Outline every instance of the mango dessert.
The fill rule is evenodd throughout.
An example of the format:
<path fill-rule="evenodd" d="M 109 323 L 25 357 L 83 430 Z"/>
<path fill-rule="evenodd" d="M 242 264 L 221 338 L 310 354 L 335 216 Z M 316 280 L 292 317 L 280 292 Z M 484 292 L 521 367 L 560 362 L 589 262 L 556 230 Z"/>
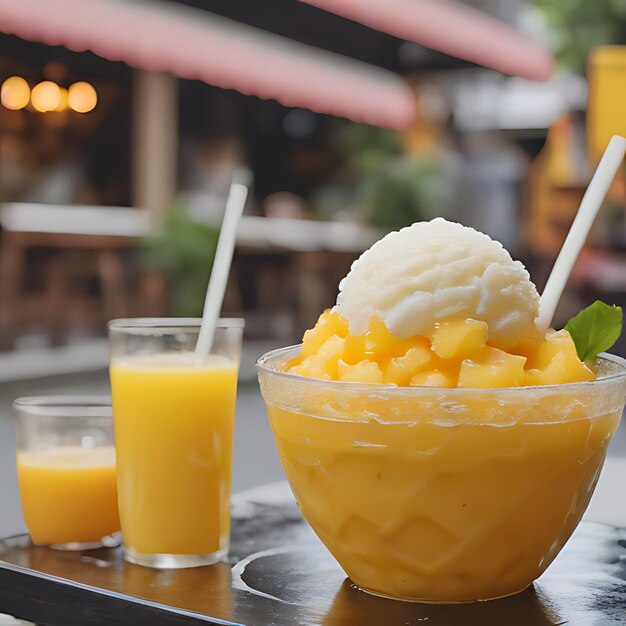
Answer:
<path fill-rule="evenodd" d="M 320 317 L 315 327 L 305 333 L 300 353 L 286 364 L 288 372 L 317 379 L 416 387 L 463 388 L 495 388 L 572 383 L 596 380 L 594 372 L 578 358 L 575 345 L 567 330 L 549 331 L 543 340 L 534 342 L 526 341 L 507 352 L 487 344 L 488 328 L 485 322 L 470 319 L 438 323 L 430 338 L 416 336 L 405 339 L 396 339 L 378 317 L 373 318 L 365 334 L 356 336 L 349 333 L 347 321 L 337 313 L 327 309 Z"/>
<path fill-rule="evenodd" d="M 550 330 L 542 336 L 535 327 L 540 298 L 525 269 L 498 243 L 471 229 L 439 219 L 420 223 L 388 235 L 363 254 L 340 285 L 337 306 L 321 315 L 315 327 L 305 333 L 302 345 L 270 353 L 259 361 L 260 382 L 282 463 L 304 517 L 355 584 L 370 593 L 413 601 L 458 602 L 493 599 L 520 592 L 538 578 L 554 559 L 580 521 L 595 487 L 609 442 L 618 424 L 626 393 L 626 366 L 620 358 L 607 356 L 583 362 L 569 330 Z"/>

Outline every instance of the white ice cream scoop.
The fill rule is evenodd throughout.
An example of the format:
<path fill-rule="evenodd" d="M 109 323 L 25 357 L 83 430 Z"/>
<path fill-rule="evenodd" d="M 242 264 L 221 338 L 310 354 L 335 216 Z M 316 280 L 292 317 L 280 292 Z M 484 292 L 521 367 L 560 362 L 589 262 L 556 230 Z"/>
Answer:
<path fill-rule="evenodd" d="M 518 261 L 514 261 L 500 243 L 471 228 L 438 218 L 428 222 L 419 222 L 385 236 L 357 259 L 346 277 L 341 281 L 335 310 L 347 319 L 352 333 L 361 334 L 365 332 L 372 317 L 377 316 L 383 320 L 393 335 L 402 338 L 418 335 L 429 337 L 437 322 L 455 319 L 469 319 L 482 320 L 488 324 L 490 345 L 507 349 L 536 334 L 535 320 L 539 309 L 539 295 L 525 267 Z"/>

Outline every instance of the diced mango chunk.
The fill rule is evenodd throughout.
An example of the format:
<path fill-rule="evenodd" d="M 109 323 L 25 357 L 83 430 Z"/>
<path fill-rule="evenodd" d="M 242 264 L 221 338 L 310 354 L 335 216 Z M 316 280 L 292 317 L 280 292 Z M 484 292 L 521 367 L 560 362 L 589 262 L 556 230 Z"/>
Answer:
<path fill-rule="evenodd" d="M 595 375 L 578 357 L 575 345 L 571 335 L 564 329 L 559 331 L 549 330 L 546 334 L 545 339 L 527 351 L 528 357 L 527 370 L 525 384 L 530 385 L 539 385 L 560 384 L 595 380 Z"/>
<path fill-rule="evenodd" d="M 398 356 L 403 354 L 415 344 L 414 338 L 402 339 L 396 337 L 390 333 L 385 324 L 379 317 L 373 317 L 363 338 L 366 355 L 374 355 L 378 358 L 383 357 Z"/>
<path fill-rule="evenodd" d="M 373 383 L 379 384 L 384 383 L 383 374 L 377 363 L 368 360 L 364 360 L 352 365 L 347 364 L 340 360 L 337 365 L 337 379 L 341 381 L 350 382 Z"/>
<path fill-rule="evenodd" d="M 467 358 L 480 351 L 486 345 L 488 334 L 488 327 L 486 322 L 468 319 L 438 323 L 432 337 L 432 347 L 435 353 L 442 359 Z"/>
<path fill-rule="evenodd" d="M 421 386 L 426 387 L 451 388 L 456 386 L 456 381 L 451 375 L 435 369 L 436 370 L 430 370 L 419 373 L 412 377 L 409 382 L 409 386 L 416 387 Z"/>
<path fill-rule="evenodd" d="M 365 359 L 366 359 L 366 353 L 364 337 L 363 335 L 353 335 L 349 334 L 345 339 L 343 361 L 348 364 L 355 364 Z"/>
<path fill-rule="evenodd" d="M 525 357 L 510 354 L 492 347 L 485 347 L 475 359 L 466 359 L 461 363 L 458 380 L 458 386 L 468 388 L 491 388 L 514 387 L 523 384 L 525 376 L 524 367 L 526 361 Z"/>
<path fill-rule="evenodd" d="M 326 340 L 320 347 L 317 352 L 303 359 L 302 362 L 292 367 L 290 371 L 297 374 L 314 378 L 331 380 L 336 378 L 337 370 L 337 363 L 343 352 L 345 340 L 337 335 L 333 335 Z"/>
<path fill-rule="evenodd" d="M 534 348 L 529 349 L 526 355 L 528 358 L 527 369 L 542 369 L 546 368 L 553 358 L 559 354 L 565 352 L 574 360 L 580 362 L 577 355 L 575 345 L 571 336 L 567 330 L 563 329 L 558 331 L 550 330 L 547 332 L 544 340 L 534 345 Z"/>
<path fill-rule="evenodd" d="M 574 355 L 567 351 L 563 351 L 555 354 L 547 365 L 542 369 L 531 369 L 527 371 L 525 384 L 530 385 L 549 385 L 576 382 L 591 381 L 595 379 L 595 376 L 591 370 Z"/>
<path fill-rule="evenodd" d="M 428 367 L 432 360 L 432 352 L 426 340 L 409 349 L 404 355 L 392 358 L 389 362 L 384 371 L 384 379 L 386 384 L 394 384 L 400 386 L 404 386 L 408 385 L 413 376 Z"/>
<path fill-rule="evenodd" d="M 301 358 L 304 359 L 317 353 L 325 342 L 334 335 L 344 338 L 348 335 L 349 331 L 347 321 L 337 313 L 329 309 L 322 313 L 313 329 L 308 330 L 304 333 L 301 351 Z"/>

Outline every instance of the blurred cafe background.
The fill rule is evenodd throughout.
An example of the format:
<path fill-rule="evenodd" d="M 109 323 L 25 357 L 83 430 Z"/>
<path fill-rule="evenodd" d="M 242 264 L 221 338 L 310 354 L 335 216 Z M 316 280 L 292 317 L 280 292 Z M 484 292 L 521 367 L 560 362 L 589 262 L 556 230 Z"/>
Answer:
<path fill-rule="evenodd" d="M 477 31 L 450 22 L 425 32 L 418 15 L 402 15 L 411 2 L 385 2 L 385 12 L 335 15 L 326 1 L 160 0 L 54 0 L 43 16 L 35 1 L 0 2 L 0 496 L 0 536 L 22 527 L 15 478 L 11 401 L 22 394 L 108 392 L 106 320 L 129 316 L 198 316 L 201 312 L 229 184 L 234 173 L 244 170 L 251 189 L 241 225 L 223 315 L 245 317 L 246 333 L 237 418 L 234 487 L 236 491 L 283 477 L 255 383 L 254 360 L 266 350 L 294 343 L 335 298 L 338 282 L 355 258 L 384 233 L 439 215 L 489 233 L 525 263 L 541 291 L 600 155 L 613 133 L 626 134 L 626 1 L 617 0 L 467 0 L 458 15 L 477 18 Z M 626 306 L 626 168 L 615 181 L 557 312 L 557 326 L 595 299 Z M 524 40 L 553 53 L 555 71 L 540 58 L 521 54 Z M 626 465 L 626 442 L 611 453 Z M 624 337 L 613 351 L 626 356 Z"/>

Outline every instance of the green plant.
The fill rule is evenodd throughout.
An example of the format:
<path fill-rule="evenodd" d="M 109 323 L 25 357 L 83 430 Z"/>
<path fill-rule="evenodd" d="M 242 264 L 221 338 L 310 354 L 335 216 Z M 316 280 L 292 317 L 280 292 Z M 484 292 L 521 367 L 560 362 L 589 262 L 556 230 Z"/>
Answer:
<path fill-rule="evenodd" d="M 367 168 L 365 172 L 365 176 L 357 186 L 357 194 L 364 205 L 368 207 L 368 219 L 375 226 L 392 230 L 408 225 L 416 221 L 433 218 L 440 214 L 444 201 L 444 196 L 439 165 L 434 159 L 425 157 L 417 158 L 413 156 L 399 155 L 385 158 Z"/>
<path fill-rule="evenodd" d="M 201 316 L 204 300 L 215 253 L 219 232 L 218 228 L 193 220 L 181 208 L 175 208 L 167 216 L 160 232 L 143 240 L 140 245 L 144 267 L 161 272 L 166 277 L 172 314 L 178 316 Z"/>
<path fill-rule="evenodd" d="M 349 123 L 339 135 L 339 147 L 357 178 L 356 193 L 358 202 L 366 208 L 366 216 L 372 225 L 389 230 L 397 229 L 423 219 L 428 219 L 440 215 L 446 204 L 446 193 L 441 165 L 435 155 L 408 154 L 403 151 L 402 137 L 399 133 L 374 127 Z"/>
<path fill-rule="evenodd" d="M 401 135 L 397 132 L 368 125 L 353 123 L 347 123 L 337 135 L 338 150 L 343 154 L 352 165 L 358 168 L 366 168 L 374 164 L 382 157 L 392 154 L 399 154 L 402 149 Z"/>
<path fill-rule="evenodd" d="M 624 43 L 626 39 L 626 2 L 622 0 L 532 0 L 533 5 L 537 6 L 555 36 L 554 49 L 560 64 L 566 69 L 584 73 L 589 52 L 596 46 L 620 43 Z"/>

